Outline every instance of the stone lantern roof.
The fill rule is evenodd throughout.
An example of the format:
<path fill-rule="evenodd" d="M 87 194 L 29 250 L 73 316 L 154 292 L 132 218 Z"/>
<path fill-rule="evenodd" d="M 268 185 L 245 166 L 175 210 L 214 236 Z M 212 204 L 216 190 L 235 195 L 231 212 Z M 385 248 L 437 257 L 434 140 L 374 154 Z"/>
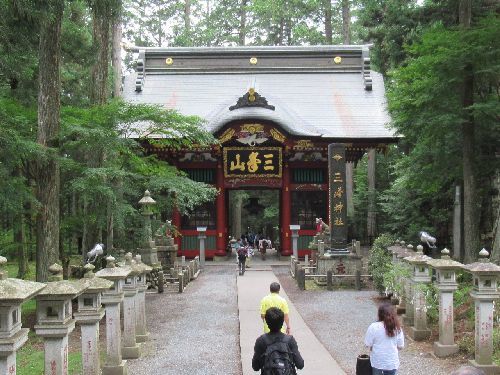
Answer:
<path fill-rule="evenodd" d="M 146 206 L 155 204 L 156 202 L 152 197 L 151 199 L 151 195 L 149 191 L 150 190 L 146 190 L 143 197 L 142 197 L 138 203 Z"/>
<path fill-rule="evenodd" d="M 125 266 L 129 268 L 130 268 L 131 272 L 130 273 L 131 276 L 136 276 L 142 273 L 142 267 L 141 267 L 133 260 L 132 253 L 128 252 L 125 256 Z"/>
<path fill-rule="evenodd" d="M 432 259 L 428 261 L 428 264 L 432 267 L 436 269 L 445 270 L 450 270 L 461 269 L 463 268 L 463 264 L 459 262 L 457 262 L 451 259 L 449 255 L 450 251 L 446 248 L 441 251 L 441 255 L 442 254 L 440 259 Z"/>
<path fill-rule="evenodd" d="M 8 278 L 7 271 L 3 270 L 3 266 L 7 261 L 6 257 L 0 256 L 0 305 L 18 305 L 31 298 L 42 290 L 46 285 L 42 283 L 11 278 Z"/>
<path fill-rule="evenodd" d="M 471 264 L 468 264 L 462 267 L 473 274 L 493 274 L 500 273 L 500 266 L 490 262 L 488 258 L 489 254 L 486 249 L 482 249 L 479 255 L 480 257 L 478 261 Z"/>
<path fill-rule="evenodd" d="M 96 276 L 93 272 L 95 266 L 91 264 L 85 264 L 84 268 L 86 272 L 83 279 L 81 281 L 87 285 L 88 287 L 86 291 L 88 293 L 100 293 L 110 289 L 114 285 L 113 281 L 101 278 Z"/>
<path fill-rule="evenodd" d="M 96 276 L 110 280 L 114 281 L 124 279 L 130 274 L 132 270 L 128 266 L 120 267 L 116 267 L 115 262 L 115 258 L 111 256 L 106 257 L 107 263 L 106 268 L 101 270 L 96 273 Z"/>
<path fill-rule="evenodd" d="M 153 268 L 147 265 L 142 262 L 142 258 L 140 254 L 137 254 L 135 257 L 136 266 L 139 270 L 140 268 L 140 273 L 150 273 L 153 269 Z"/>
<path fill-rule="evenodd" d="M 59 296 L 63 297 L 66 296 L 69 298 L 73 298 L 84 292 L 87 288 L 86 284 L 80 281 L 73 281 L 63 280 L 62 271 L 62 266 L 56 263 L 49 267 L 49 272 L 53 275 L 49 276 L 49 281 L 46 286 L 38 295 L 38 297 L 50 297 Z"/>
<path fill-rule="evenodd" d="M 423 254 L 423 248 L 421 245 L 417 246 L 417 253 L 413 255 L 404 258 L 404 261 L 405 260 L 411 264 L 416 265 L 427 265 L 428 263 L 432 258 Z"/>

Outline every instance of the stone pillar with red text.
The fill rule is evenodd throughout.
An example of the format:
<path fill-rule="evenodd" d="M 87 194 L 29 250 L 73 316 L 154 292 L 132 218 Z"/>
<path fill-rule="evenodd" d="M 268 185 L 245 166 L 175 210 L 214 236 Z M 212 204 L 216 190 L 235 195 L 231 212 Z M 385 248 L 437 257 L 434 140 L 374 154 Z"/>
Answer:
<path fill-rule="evenodd" d="M 291 256 L 292 254 L 290 231 L 291 215 L 291 203 L 290 180 L 290 173 L 288 164 L 284 163 L 283 167 L 282 175 L 283 187 L 282 187 L 281 204 L 281 256 Z"/>
<path fill-rule="evenodd" d="M 226 221 L 226 204 L 224 182 L 224 175 L 223 171 L 222 164 L 218 164 L 216 174 L 216 185 L 218 192 L 216 200 L 216 251 L 215 256 L 220 257 L 225 257 L 226 255 L 227 224 Z"/>

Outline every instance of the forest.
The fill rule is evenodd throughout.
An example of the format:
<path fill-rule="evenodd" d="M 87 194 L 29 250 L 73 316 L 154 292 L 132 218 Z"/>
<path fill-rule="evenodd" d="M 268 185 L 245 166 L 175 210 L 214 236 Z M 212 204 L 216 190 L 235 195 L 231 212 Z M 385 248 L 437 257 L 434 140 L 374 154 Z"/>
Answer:
<path fill-rule="evenodd" d="M 159 107 L 126 103 L 120 99 L 122 77 L 134 68 L 132 46 L 209 46 L 371 44 L 371 67 L 384 75 L 391 126 L 401 138 L 385 155 L 377 155 L 377 185 L 374 193 L 368 191 L 366 156 L 357 165 L 355 175 L 354 216 L 350 218 L 354 238 L 366 239 L 367 202 L 373 198 L 377 206 L 377 231 L 412 240 L 420 229 L 437 235 L 439 246 L 453 248 L 452 238 L 454 201 L 457 185 L 461 191 L 463 244 L 459 259 L 470 263 L 484 246 L 492 252 L 492 260 L 500 262 L 500 91 L 499 2 L 492 0 L 139 0 L 0 0 L 0 254 L 19 261 L 19 277 L 26 278 L 30 261 L 36 261 L 36 280 L 46 281 L 50 264 L 60 260 L 67 269 L 70 256 L 87 252 L 95 242 L 103 242 L 106 248 L 134 249 L 140 240 L 142 220 L 137 202 L 148 188 L 158 203 L 157 221 L 168 219 L 174 205 L 184 214 L 218 194 L 213 187 L 190 180 L 184 173 L 144 152 L 140 142 L 126 137 L 138 121 L 150 123 L 150 133 L 180 136 L 162 140 L 170 147 L 215 143 L 213 136 L 202 129 L 203 120 Z"/>

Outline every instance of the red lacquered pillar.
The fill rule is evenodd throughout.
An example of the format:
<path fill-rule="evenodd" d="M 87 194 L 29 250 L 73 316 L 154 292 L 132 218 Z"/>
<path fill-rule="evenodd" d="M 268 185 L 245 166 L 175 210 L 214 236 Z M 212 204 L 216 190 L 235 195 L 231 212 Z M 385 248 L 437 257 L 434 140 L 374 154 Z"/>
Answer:
<path fill-rule="evenodd" d="M 290 180 L 290 173 L 289 169 L 288 164 L 283 164 L 283 172 L 282 179 L 283 181 L 281 209 L 281 256 L 288 256 L 292 255 L 290 226 L 291 218 L 291 203 Z"/>
<path fill-rule="evenodd" d="M 220 162 L 217 166 L 216 177 L 216 186 L 218 193 L 216 200 L 216 243 L 216 256 L 226 256 L 226 239 L 227 235 L 226 212 L 225 192 L 224 185 L 224 177 L 222 165 Z"/>

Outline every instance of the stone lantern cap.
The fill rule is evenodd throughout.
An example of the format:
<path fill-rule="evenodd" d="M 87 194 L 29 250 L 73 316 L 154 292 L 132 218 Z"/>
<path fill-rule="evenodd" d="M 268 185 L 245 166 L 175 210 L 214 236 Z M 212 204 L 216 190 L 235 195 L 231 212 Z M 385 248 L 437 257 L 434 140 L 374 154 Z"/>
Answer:
<path fill-rule="evenodd" d="M 49 267 L 49 272 L 53 275 L 49 276 L 49 281 L 46 286 L 37 296 L 37 298 L 44 299 L 50 299 L 50 297 L 73 298 L 81 294 L 87 289 L 87 285 L 83 282 L 79 281 L 74 281 L 62 280 L 62 266 L 56 263 Z"/>
<path fill-rule="evenodd" d="M 95 275 L 99 277 L 114 281 L 116 280 L 120 280 L 124 279 L 131 273 L 131 269 L 128 267 L 116 267 L 115 262 L 115 258 L 109 255 L 106 259 L 107 263 L 107 267 L 97 272 Z"/>
<path fill-rule="evenodd" d="M 45 284 L 31 281 L 27 281 L 19 279 L 9 278 L 7 272 L 3 270 L 3 266 L 7 263 L 7 259 L 0 255 L 0 305 L 18 305 L 33 297 L 42 290 L 46 286 Z"/>
<path fill-rule="evenodd" d="M 430 261 L 432 258 L 421 253 L 419 253 L 417 252 L 410 256 L 404 258 L 404 260 L 414 265 L 427 265 L 428 261 Z"/>
<path fill-rule="evenodd" d="M 486 249 L 482 249 L 479 254 L 480 259 L 476 262 L 463 266 L 464 269 L 474 274 L 479 274 L 477 275 L 486 274 L 500 274 L 500 266 L 490 262 L 488 258 L 489 254 Z"/>
<path fill-rule="evenodd" d="M 445 248 L 441 251 L 441 255 L 442 254 L 440 259 L 432 259 L 428 261 L 428 264 L 432 267 L 436 269 L 443 270 L 452 270 L 461 269 L 463 268 L 463 264 L 459 262 L 457 262 L 453 260 L 449 257 L 449 250 Z"/>
<path fill-rule="evenodd" d="M 142 273 L 142 268 L 136 264 L 136 263 L 133 259 L 131 251 L 125 254 L 125 267 L 127 267 L 131 270 L 130 275 L 131 276 L 136 276 Z"/>
<path fill-rule="evenodd" d="M 151 198 L 151 194 L 150 194 L 149 190 L 146 190 L 143 197 L 142 197 L 138 203 L 141 205 L 142 205 L 146 206 L 155 204 L 156 202 L 155 200 Z"/>
<path fill-rule="evenodd" d="M 138 254 L 135 256 L 136 266 L 141 270 L 140 274 L 144 273 L 148 274 L 149 273 L 153 270 L 153 268 L 147 265 L 142 262 L 142 258 L 140 254 Z"/>
<path fill-rule="evenodd" d="M 86 272 L 83 279 L 81 281 L 87 285 L 86 293 L 101 293 L 106 291 L 112 288 L 114 284 L 113 281 L 101 278 L 96 276 L 93 271 L 96 267 L 92 264 L 85 264 L 84 268 Z"/>

